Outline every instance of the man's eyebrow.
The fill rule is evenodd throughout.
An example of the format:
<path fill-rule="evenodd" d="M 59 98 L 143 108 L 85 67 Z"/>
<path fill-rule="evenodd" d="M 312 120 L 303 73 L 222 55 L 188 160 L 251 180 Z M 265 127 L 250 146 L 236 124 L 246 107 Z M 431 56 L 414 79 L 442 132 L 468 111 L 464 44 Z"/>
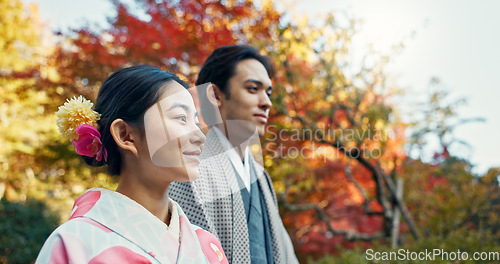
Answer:
<path fill-rule="evenodd" d="M 263 83 L 261 81 L 253 79 L 248 79 L 244 82 L 246 83 L 251 82 L 255 83 L 260 86 L 263 86 Z"/>
<path fill-rule="evenodd" d="M 248 79 L 243 83 L 246 83 L 251 82 L 256 84 L 260 86 L 264 86 L 263 82 L 260 81 L 255 79 Z M 272 86 L 269 86 L 268 89 L 270 88 L 271 90 L 273 89 Z"/>

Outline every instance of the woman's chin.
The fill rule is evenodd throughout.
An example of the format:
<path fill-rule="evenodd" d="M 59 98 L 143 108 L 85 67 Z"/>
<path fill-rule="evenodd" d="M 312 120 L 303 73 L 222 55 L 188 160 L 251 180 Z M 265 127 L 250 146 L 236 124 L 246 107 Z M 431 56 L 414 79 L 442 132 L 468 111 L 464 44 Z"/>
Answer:
<path fill-rule="evenodd" d="M 199 177 L 199 173 L 198 166 L 192 166 L 186 169 L 187 175 L 186 182 L 191 182 L 195 180 Z"/>
<path fill-rule="evenodd" d="M 178 168 L 179 170 L 174 180 L 180 182 L 191 182 L 195 180 L 199 177 L 199 174 L 198 165 L 195 166 L 191 165 L 187 165 L 187 167 L 183 168 Z"/>
<path fill-rule="evenodd" d="M 157 173 L 163 174 L 165 178 L 166 177 L 169 182 L 173 181 L 182 182 L 189 182 L 193 181 L 197 179 L 199 175 L 198 166 L 188 166 L 187 168 L 182 166 L 177 166 L 179 167 L 161 167 L 160 170 L 157 170 Z"/>

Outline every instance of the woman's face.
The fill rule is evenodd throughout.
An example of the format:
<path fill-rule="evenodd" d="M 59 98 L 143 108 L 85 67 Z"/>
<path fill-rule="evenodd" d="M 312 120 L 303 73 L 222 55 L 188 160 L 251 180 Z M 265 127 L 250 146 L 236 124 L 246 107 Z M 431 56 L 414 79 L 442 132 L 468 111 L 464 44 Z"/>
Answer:
<path fill-rule="evenodd" d="M 145 135 L 150 162 L 160 170 L 169 170 L 175 181 L 193 181 L 199 176 L 198 168 L 200 161 L 200 156 L 205 140 L 205 136 L 199 128 L 198 114 L 191 96 L 187 89 L 175 81 L 170 81 L 164 84 L 164 92 L 160 100 L 146 111 L 144 118 Z"/>

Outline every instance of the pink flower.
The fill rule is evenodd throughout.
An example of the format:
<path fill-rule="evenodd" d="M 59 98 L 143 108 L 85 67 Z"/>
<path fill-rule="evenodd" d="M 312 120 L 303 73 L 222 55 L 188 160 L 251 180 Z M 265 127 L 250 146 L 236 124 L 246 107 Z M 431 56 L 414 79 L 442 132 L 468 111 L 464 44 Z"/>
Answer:
<path fill-rule="evenodd" d="M 99 191 L 87 191 L 76 199 L 74 204 L 70 218 L 71 219 L 84 216 L 85 214 L 91 210 L 101 197 L 101 192 Z"/>
<path fill-rule="evenodd" d="M 102 143 L 100 139 L 101 135 L 100 134 L 95 127 L 87 124 L 83 124 L 77 127 L 76 131 L 79 135 L 78 139 L 72 141 L 77 153 L 85 156 L 92 157 L 96 156 L 96 160 L 101 161 L 103 156 L 106 162 L 107 160 L 107 153 L 106 149 L 102 147 Z"/>
<path fill-rule="evenodd" d="M 130 249 L 123 246 L 114 246 L 107 249 L 100 253 L 89 261 L 88 264 L 109 263 L 127 263 L 148 264 L 153 263 L 145 257 L 135 252 Z"/>
<path fill-rule="evenodd" d="M 220 243 L 214 235 L 200 228 L 195 231 L 197 235 L 203 252 L 210 264 L 229 264 L 227 259 Z"/>

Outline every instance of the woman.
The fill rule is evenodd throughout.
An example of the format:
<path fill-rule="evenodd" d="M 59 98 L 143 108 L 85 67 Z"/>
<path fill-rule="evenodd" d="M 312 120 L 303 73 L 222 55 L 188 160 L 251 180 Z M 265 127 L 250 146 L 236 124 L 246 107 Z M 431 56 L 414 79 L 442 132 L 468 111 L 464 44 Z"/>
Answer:
<path fill-rule="evenodd" d="M 151 66 L 143 65 L 119 70 L 108 77 L 101 87 L 96 102 L 95 110 L 91 109 L 92 103 L 80 96 L 65 103 L 57 112 L 59 129 L 64 136 L 71 140 L 77 151 L 90 166 L 108 166 L 109 174 L 120 176 L 116 191 L 99 188 L 92 188 L 76 199 L 69 221 L 57 228 L 46 241 L 35 263 L 228 263 L 217 239 L 211 234 L 189 223 L 181 208 L 166 195 L 171 181 L 193 181 L 198 175 L 199 156 L 206 138 L 197 125 L 197 115 L 193 101 L 187 89 L 187 85 L 174 75 Z"/>

